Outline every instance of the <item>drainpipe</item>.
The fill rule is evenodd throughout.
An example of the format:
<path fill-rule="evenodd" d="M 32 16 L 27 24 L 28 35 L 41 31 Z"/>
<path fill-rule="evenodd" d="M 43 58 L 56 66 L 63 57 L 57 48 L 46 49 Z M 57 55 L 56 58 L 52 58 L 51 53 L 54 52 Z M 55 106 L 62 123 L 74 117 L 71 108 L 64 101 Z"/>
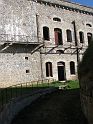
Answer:
<path fill-rule="evenodd" d="M 42 40 L 40 39 L 39 38 L 39 25 L 38 21 L 39 23 L 38 19 L 39 15 L 36 14 L 36 20 L 37 32 L 37 38 L 38 42 L 43 42 L 39 40 Z M 41 78 L 43 81 L 43 71 L 42 60 L 41 47 L 39 53 L 40 51 L 40 58 L 41 70 Z"/>
<path fill-rule="evenodd" d="M 72 23 L 74 27 L 74 33 L 75 41 L 76 51 L 77 59 L 77 63 L 78 65 L 80 61 L 79 54 L 78 42 L 77 35 L 76 26 L 75 19 Z"/>
<path fill-rule="evenodd" d="M 39 15 L 36 14 L 36 20 L 37 32 L 37 40 L 39 43 L 39 29 L 38 18 Z"/>

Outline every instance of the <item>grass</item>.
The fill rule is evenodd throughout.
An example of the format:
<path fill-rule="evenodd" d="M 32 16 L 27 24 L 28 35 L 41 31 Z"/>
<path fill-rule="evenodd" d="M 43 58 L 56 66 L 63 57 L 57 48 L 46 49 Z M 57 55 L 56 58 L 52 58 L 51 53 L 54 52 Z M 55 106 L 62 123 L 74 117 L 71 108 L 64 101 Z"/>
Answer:
<path fill-rule="evenodd" d="M 79 88 L 79 81 L 77 80 L 75 81 L 67 81 L 68 85 L 68 89 L 75 89 Z"/>
<path fill-rule="evenodd" d="M 63 85 L 67 85 L 66 89 L 75 89 L 79 88 L 79 81 L 77 80 L 74 81 L 70 80 L 65 82 L 56 81 L 49 84 L 45 83 L 37 85 L 40 87 L 48 87 L 46 86 L 52 87 L 56 87 L 56 88 Z M 33 86 L 35 86 L 34 84 Z"/>

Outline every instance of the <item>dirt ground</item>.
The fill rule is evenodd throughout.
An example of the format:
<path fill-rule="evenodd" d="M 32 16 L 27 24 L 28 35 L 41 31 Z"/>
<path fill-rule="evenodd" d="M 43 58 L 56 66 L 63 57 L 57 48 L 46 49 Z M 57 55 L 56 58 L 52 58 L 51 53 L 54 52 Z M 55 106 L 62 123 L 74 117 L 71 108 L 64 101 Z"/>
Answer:
<path fill-rule="evenodd" d="M 13 121 L 12 124 L 87 124 L 87 122 L 81 110 L 80 102 L 79 89 L 76 89 L 72 90 L 66 90 L 64 91 L 60 90 L 56 92 L 51 94 L 52 95 L 47 95 L 44 97 L 42 97 L 31 105 L 27 107 L 18 114 Z"/>

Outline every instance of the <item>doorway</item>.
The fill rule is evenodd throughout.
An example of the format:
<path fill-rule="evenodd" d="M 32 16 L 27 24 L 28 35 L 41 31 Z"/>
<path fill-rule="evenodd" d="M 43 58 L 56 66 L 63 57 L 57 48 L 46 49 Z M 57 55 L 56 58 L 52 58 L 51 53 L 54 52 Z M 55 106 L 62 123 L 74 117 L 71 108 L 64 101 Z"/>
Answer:
<path fill-rule="evenodd" d="M 57 63 L 58 71 L 58 79 L 59 81 L 63 81 L 66 80 L 65 71 L 65 63 L 63 62 L 59 62 Z"/>
<path fill-rule="evenodd" d="M 54 29 L 55 41 L 55 45 L 63 45 L 62 38 L 62 30 L 58 28 L 56 28 Z"/>

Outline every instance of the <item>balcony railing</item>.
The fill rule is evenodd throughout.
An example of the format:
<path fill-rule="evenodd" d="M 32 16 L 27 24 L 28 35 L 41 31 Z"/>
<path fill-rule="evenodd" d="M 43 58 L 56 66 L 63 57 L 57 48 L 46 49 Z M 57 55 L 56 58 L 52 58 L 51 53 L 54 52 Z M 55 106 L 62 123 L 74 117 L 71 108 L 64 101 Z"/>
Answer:
<path fill-rule="evenodd" d="M 3 43 L 3 42 L 6 43 L 13 43 L 11 42 L 16 43 L 39 43 L 38 40 L 39 39 L 35 36 L 33 36 L 29 37 L 31 36 L 22 35 L 18 35 L 4 34 L 0 34 L 0 42 Z"/>

